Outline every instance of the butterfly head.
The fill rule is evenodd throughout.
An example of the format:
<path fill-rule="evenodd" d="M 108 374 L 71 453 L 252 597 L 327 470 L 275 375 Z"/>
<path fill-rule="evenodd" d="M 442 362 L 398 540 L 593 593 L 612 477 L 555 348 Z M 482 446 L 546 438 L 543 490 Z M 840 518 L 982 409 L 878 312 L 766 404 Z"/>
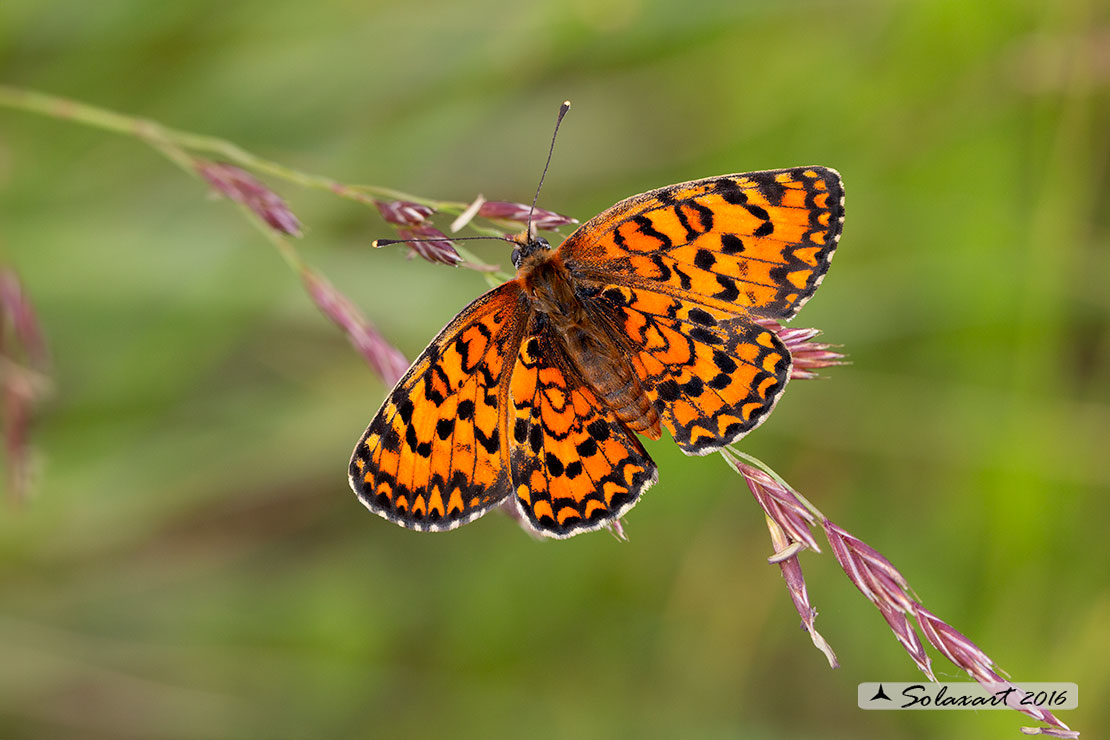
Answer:
<path fill-rule="evenodd" d="M 510 241 L 516 245 L 511 254 L 512 263 L 518 270 L 535 261 L 538 255 L 542 260 L 553 250 L 546 239 L 530 235 L 526 230 L 520 234 L 509 237 Z"/>

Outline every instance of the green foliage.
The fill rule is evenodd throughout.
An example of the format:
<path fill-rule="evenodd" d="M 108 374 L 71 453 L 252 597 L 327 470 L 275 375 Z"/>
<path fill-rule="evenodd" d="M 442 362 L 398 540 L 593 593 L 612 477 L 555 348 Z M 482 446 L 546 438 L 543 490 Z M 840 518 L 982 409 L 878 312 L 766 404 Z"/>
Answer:
<path fill-rule="evenodd" d="M 1104 39 L 1090 2 L 678 3 L 661 0 L 424 3 L 6 0 L 0 4 L 0 79 L 228 139 L 298 169 L 448 200 L 530 200 L 559 101 L 572 99 L 540 205 L 585 219 L 624 196 L 677 181 L 746 170 L 819 163 L 840 169 L 847 191 L 845 235 L 828 279 L 794 324 L 821 327 L 854 363 L 789 389 L 772 420 L 744 442 L 833 519 L 880 549 L 899 566 L 929 607 L 975 640 L 1018 680 L 1078 681 L 1085 703 L 1060 717 L 1079 730 L 1110 726 L 1109 711 L 1094 698 L 1110 694 L 1110 594 L 1106 581 L 1110 424 L 1107 225 L 1107 68 L 1093 63 Z M 345 483 L 348 456 L 386 390 L 306 297 L 297 278 L 236 209 L 132 139 L 0 108 L 0 249 L 34 299 L 54 354 L 55 389 L 33 437 L 43 462 L 35 498 L 0 515 L 0 737 L 287 738 L 312 737 L 994 737 L 1031 722 L 1011 713 L 863 713 L 854 708 L 856 682 L 919 677 L 881 620 L 826 556 L 803 555 L 818 623 L 845 666 L 832 673 L 801 631 L 770 554 L 763 518 L 741 482 L 718 458 L 684 458 L 669 441 L 650 445 L 661 479 L 627 519 L 628 545 L 602 534 L 537 544 L 498 515 L 445 535 L 416 535 L 366 514 Z M 403 248 L 369 249 L 371 239 L 393 235 L 371 208 L 271 179 L 307 228 L 300 254 L 344 291 L 411 358 L 485 283 L 477 273 L 406 260 Z M 505 246 L 480 242 L 471 247 L 483 260 L 508 265 Z"/>

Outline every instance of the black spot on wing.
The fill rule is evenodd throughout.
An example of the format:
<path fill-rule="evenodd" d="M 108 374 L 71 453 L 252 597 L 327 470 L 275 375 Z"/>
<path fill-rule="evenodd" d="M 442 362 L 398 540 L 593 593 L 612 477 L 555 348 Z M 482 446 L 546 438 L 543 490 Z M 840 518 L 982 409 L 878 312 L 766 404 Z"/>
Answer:
<path fill-rule="evenodd" d="M 713 332 L 699 326 L 693 328 L 688 335 L 693 340 L 712 345 L 723 344 L 725 340 Z"/>
<path fill-rule="evenodd" d="M 743 205 L 747 203 L 747 194 L 739 187 L 735 181 L 729 178 L 721 178 L 713 184 L 714 188 L 726 202 L 735 205 Z"/>
<path fill-rule="evenodd" d="M 728 302 L 734 302 L 740 295 L 734 280 L 720 275 L 715 275 L 715 279 L 722 289 L 721 291 L 713 295 L 713 297 Z"/>
<path fill-rule="evenodd" d="M 677 383 L 672 379 L 667 379 L 658 384 L 656 388 L 660 399 L 667 402 L 671 402 L 676 400 L 681 396 L 681 392 Z"/>
<path fill-rule="evenodd" d="M 761 237 L 771 235 L 774 231 L 774 224 L 768 220 L 761 224 L 754 232 L 754 236 Z"/>
<path fill-rule="evenodd" d="M 562 462 L 558 457 L 551 453 L 547 453 L 545 456 L 545 462 L 548 472 L 552 475 L 558 477 L 562 475 L 564 471 L 564 466 Z"/>
<path fill-rule="evenodd" d="M 773 206 L 780 206 L 786 191 L 785 187 L 777 181 L 774 173 L 759 173 L 750 176 L 756 184 L 762 196 Z"/>
<path fill-rule="evenodd" d="M 704 385 L 700 377 L 694 375 L 689 381 L 682 386 L 683 391 L 688 397 L 696 398 L 702 394 L 704 390 Z"/>
<path fill-rule="evenodd" d="M 436 388 L 432 380 L 434 375 L 430 373 L 425 376 L 423 383 L 425 397 L 433 404 L 437 406 L 443 403 L 446 397 Z"/>
<path fill-rule="evenodd" d="M 652 262 L 658 269 L 660 273 L 658 279 L 663 282 L 669 281 L 672 273 L 670 268 L 664 262 L 662 258 L 659 254 L 653 254 L 650 258 Z"/>
<path fill-rule="evenodd" d="M 745 207 L 750 214 L 761 220 L 765 221 L 769 220 L 769 214 L 765 209 L 758 205 L 745 203 Z"/>
<path fill-rule="evenodd" d="M 697 213 L 700 224 L 700 231 L 703 233 L 713 230 L 714 218 L 713 211 L 707 207 L 692 200 L 685 205 Z"/>
<path fill-rule="evenodd" d="M 717 323 L 713 316 L 707 312 L 699 308 L 694 308 L 689 311 L 688 316 L 692 322 L 706 326 L 713 326 Z"/>
<path fill-rule="evenodd" d="M 680 267 L 676 264 L 673 268 L 673 272 L 678 276 L 680 285 L 683 290 L 690 290 L 692 286 L 692 281 L 691 277 L 680 269 Z"/>
<path fill-rule="evenodd" d="M 700 232 L 694 229 L 687 217 L 686 213 L 681 206 L 680 206 L 673 209 L 680 224 L 686 232 L 685 242 L 688 243 L 694 239 Z"/>
<path fill-rule="evenodd" d="M 618 288 L 613 287 L 606 290 L 602 293 L 602 297 L 615 306 L 624 306 L 628 304 L 628 299 L 622 291 Z"/>
<path fill-rule="evenodd" d="M 714 351 L 713 356 L 714 363 L 721 372 L 726 374 L 735 372 L 737 365 L 733 358 L 721 351 Z"/>
<path fill-rule="evenodd" d="M 498 381 L 487 366 L 483 365 L 478 367 L 476 373 L 482 382 L 483 387 L 487 389 L 496 388 Z"/>
<path fill-rule="evenodd" d="M 732 255 L 741 253 L 745 250 L 745 246 L 742 240 L 737 236 L 733 234 L 723 234 L 721 238 L 722 246 L 722 252 L 727 255 Z"/>
<path fill-rule="evenodd" d="M 382 435 L 381 442 L 382 448 L 389 452 L 397 452 L 400 448 L 400 443 L 401 439 L 399 434 L 394 428 L 390 428 Z M 360 444 L 360 453 L 364 446 Z"/>
<path fill-rule="evenodd" d="M 487 436 L 480 428 L 474 426 L 474 434 L 475 438 L 488 453 L 492 454 L 497 453 L 500 448 L 500 444 L 496 432 Z"/>
<path fill-rule="evenodd" d="M 706 249 L 698 249 L 694 258 L 694 263 L 697 268 L 704 270 L 710 270 L 716 262 L 716 259 L 712 252 Z"/>
<path fill-rule="evenodd" d="M 596 419 L 587 426 L 587 430 L 593 439 L 600 441 L 604 441 L 609 438 L 610 434 L 609 424 L 602 419 Z"/>
<path fill-rule="evenodd" d="M 668 249 L 672 247 L 673 243 L 670 237 L 660 232 L 655 229 L 651 220 L 648 216 L 642 214 L 633 218 L 632 222 L 636 224 L 640 231 L 645 236 L 658 240 L 662 244 L 661 249 Z"/>

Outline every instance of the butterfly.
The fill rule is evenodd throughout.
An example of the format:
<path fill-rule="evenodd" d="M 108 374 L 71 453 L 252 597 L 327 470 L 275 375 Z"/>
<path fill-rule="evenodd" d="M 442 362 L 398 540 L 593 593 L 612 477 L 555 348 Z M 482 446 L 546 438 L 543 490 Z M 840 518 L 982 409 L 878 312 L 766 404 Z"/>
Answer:
<path fill-rule="evenodd" d="M 813 294 L 826 273 L 842 230 L 844 196 L 840 175 L 830 168 L 814 166 L 711 177 L 654 190 L 623 200 L 581 226 L 556 248 L 526 232 L 511 254 L 517 277 L 484 294 L 460 312 L 424 350 L 386 399 L 356 447 L 350 465 L 350 485 L 367 508 L 393 522 L 419 531 L 449 531 L 508 501 L 538 533 L 560 539 L 609 525 L 625 514 L 657 479 L 657 468 L 637 435 L 658 440 L 664 427 L 686 455 L 705 455 L 734 442 L 767 419 L 789 378 L 792 357 L 777 335 L 752 318 L 790 319 Z"/>

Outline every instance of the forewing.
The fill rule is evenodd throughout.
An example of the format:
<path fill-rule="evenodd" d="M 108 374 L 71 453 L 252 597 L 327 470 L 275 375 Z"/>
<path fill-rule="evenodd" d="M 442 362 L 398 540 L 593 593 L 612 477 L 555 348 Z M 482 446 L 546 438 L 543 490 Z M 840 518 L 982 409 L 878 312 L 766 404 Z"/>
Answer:
<path fill-rule="evenodd" d="M 395 387 L 357 445 L 350 466 L 350 483 L 361 501 L 372 511 L 405 527 L 421 530 L 445 530 L 473 520 L 512 492 L 508 463 L 508 384 L 527 321 L 527 304 L 519 284 L 513 280 L 487 293 L 463 310 L 429 345 Z"/>
<path fill-rule="evenodd" d="M 741 314 L 696 304 L 671 295 L 625 285 L 611 285 L 598 290 L 593 304 L 598 320 L 615 324 L 622 328 L 631 363 L 676 442 L 686 454 L 704 455 L 732 443 L 760 424 L 770 413 L 788 381 L 791 363 L 790 353 L 776 335 Z"/>
<path fill-rule="evenodd" d="M 541 315 L 535 315 L 521 349 L 511 381 L 512 418 L 511 453 L 512 481 L 520 510 L 532 527 L 548 536 L 563 538 L 600 527 L 622 516 L 657 479 L 656 467 L 634 434 L 618 422 L 609 419 L 600 401 L 582 381 L 563 353 L 562 343 L 554 340 Z"/>
<path fill-rule="evenodd" d="M 560 246 L 560 253 L 573 273 L 602 282 L 624 282 L 645 287 L 711 307 L 741 309 L 778 320 L 792 317 L 814 292 L 829 267 L 843 224 L 843 188 L 837 171 L 815 166 L 712 177 L 659 189 L 622 201 L 580 227 Z"/>

